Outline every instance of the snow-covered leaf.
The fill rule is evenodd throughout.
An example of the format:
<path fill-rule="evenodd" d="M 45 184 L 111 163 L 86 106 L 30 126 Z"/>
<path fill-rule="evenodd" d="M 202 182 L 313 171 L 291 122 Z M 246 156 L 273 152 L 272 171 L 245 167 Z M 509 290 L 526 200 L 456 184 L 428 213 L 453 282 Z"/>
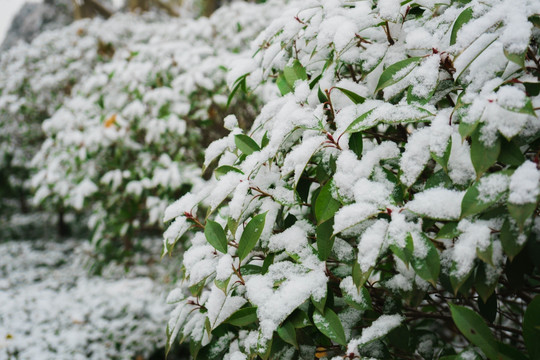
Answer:
<path fill-rule="evenodd" d="M 458 31 L 462 28 L 464 24 L 468 23 L 472 18 L 473 14 L 473 9 L 470 7 L 463 10 L 456 19 L 452 28 L 450 39 L 450 45 L 454 45 L 456 42 Z"/>
<path fill-rule="evenodd" d="M 404 60 L 402 60 L 389 66 L 384 70 L 379 79 L 378 83 L 376 87 L 375 93 L 387 87 L 396 83 L 401 80 L 406 76 L 413 70 L 415 65 L 423 59 L 420 57 L 411 57 Z"/>

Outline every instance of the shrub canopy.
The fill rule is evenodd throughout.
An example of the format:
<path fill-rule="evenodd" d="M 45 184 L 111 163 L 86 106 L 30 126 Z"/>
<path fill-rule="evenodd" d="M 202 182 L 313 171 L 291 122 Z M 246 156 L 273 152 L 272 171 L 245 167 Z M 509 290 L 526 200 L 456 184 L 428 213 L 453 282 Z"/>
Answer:
<path fill-rule="evenodd" d="M 191 229 L 189 245 L 183 260 L 185 282 L 168 299 L 178 304 L 168 324 L 169 344 L 177 338 L 189 340 L 193 356 L 230 359 L 347 358 L 407 359 L 538 358 L 536 339 L 540 299 L 534 297 L 540 266 L 538 260 L 540 224 L 537 215 L 540 175 L 538 168 L 540 70 L 538 56 L 540 3 L 531 1 L 449 1 L 445 2 L 381 0 L 376 2 L 318 1 L 291 2 L 254 43 L 251 56 L 232 64 L 229 79 L 231 92 L 251 91 L 261 84 L 274 84 L 281 94 L 267 102 L 249 129 L 236 125 L 234 114 L 225 119 L 231 134 L 210 144 L 205 153 L 205 166 L 216 165 L 215 176 L 196 192 L 187 193 L 165 210 L 165 221 L 172 221 L 164 237 L 166 252 Z"/>

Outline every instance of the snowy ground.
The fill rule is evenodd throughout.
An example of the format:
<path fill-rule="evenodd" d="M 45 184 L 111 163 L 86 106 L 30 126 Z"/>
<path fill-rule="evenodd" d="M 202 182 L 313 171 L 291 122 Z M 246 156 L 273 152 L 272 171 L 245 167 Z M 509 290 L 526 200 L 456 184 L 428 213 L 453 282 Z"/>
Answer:
<path fill-rule="evenodd" d="M 133 359 L 137 354 L 145 358 L 165 343 L 165 326 L 170 308 L 164 302 L 167 289 L 162 285 L 169 280 L 166 265 L 159 261 L 160 240 L 147 240 L 155 250 L 154 256 L 137 259 L 136 264 L 127 274 L 122 267 L 110 266 L 102 277 L 89 276 L 87 271 L 88 255 L 88 245 L 80 241 L 72 240 L 60 243 L 49 241 L 13 241 L 0 244 L 0 359 Z"/>

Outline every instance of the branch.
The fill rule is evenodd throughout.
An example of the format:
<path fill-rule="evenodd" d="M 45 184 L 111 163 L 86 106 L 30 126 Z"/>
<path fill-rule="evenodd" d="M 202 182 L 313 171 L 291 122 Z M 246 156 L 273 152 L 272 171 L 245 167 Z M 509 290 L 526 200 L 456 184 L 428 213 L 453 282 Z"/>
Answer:
<path fill-rule="evenodd" d="M 93 7 L 93 9 L 103 17 L 106 19 L 110 18 L 112 16 L 113 12 L 102 5 L 96 0 L 85 0 L 89 5 Z"/>
<path fill-rule="evenodd" d="M 167 12 L 170 16 L 177 17 L 179 16 L 178 12 L 173 9 L 170 5 L 165 3 L 160 0 L 153 0 L 153 1 L 156 5 L 158 7 L 162 9 Z"/>

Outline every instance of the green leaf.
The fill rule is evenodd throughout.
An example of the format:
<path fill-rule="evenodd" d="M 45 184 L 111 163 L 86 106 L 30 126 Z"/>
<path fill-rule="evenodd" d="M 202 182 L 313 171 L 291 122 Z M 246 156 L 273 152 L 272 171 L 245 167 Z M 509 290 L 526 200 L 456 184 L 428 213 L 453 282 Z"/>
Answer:
<path fill-rule="evenodd" d="M 515 221 L 518 225 L 521 231 L 523 231 L 523 228 L 526 221 L 528 219 L 532 216 L 536 207 L 536 202 L 532 203 L 519 204 L 515 204 L 508 202 L 507 207 L 510 214 Z"/>
<path fill-rule="evenodd" d="M 325 308 L 324 316 L 319 310 L 315 310 L 313 317 L 313 321 L 315 325 L 322 333 L 335 342 L 345 347 L 347 344 L 346 338 L 343 327 L 339 318 L 331 308 Z"/>
<path fill-rule="evenodd" d="M 237 147 L 243 154 L 248 155 L 252 154 L 253 152 L 261 150 L 260 149 L 260 148 L 256 142 L 250 137 L 246 135 L 241 134 L 237 134 L 236 136 L 235 134 L 235 143 Z"/>
<path fill-rule="evenodd" d="M 311 301 L 317 310 L 322 313 L 324 312 L 324 310 L 326 303 L 328 295 L 328 289 L 326 289 L 325 295 L 320 300 L 316 300 L 312 297 L 311 296 Z"/>
<path fill-rule="evenodd" d="M 453 184 L 452 181 L 448 175 L 444 170 L 445 169 L 440 169 L 434 173 L 427 179 L 424 190 L 437 187 L 444 187 L 450 189 L 452 189 Z"/>
<path fill-rule="evenodd" d="M 354 260 L 354 263 L 352 267 L 352 274 L 353 282 L 357 287 L 358 288 L 362 287 L 369 278 L 373 269 L 372 267 L 367 271 L 363 274 L 358 262 Z"/>
<path fill-rule="evenodd" d="M 212 327 L 210 321 L 208 317 L 206 317 L 205 320 L 205 325 L 204 323 L 205 329 L 208 335 L 210 335 L 212 331 Z"/>
<path fill-rule="evenodd" d="M 486 248 L 482 250 L 478 247 L 476 250 L 477 257 L 485 263 L 492 265 L 493 265 L 493 259 L 492 261 L 493 255 L 493 244 L 491 240 L 489 244 Z"/>
<path fill-rule="evenodd" d="M 360 132 L 356 132 L 358 133 L 353 133 L 350 135 L 349 142 L 349 147 L 357 156 L 359 160 L 362 157 L 363 145 L 362 133 Z"/>
<path fill-rule="evenodd" d="M 222 165 L 215 170 L 215 178 L 219 180 L 221 176 L 222 176 L 231 171 L 238 172 L 236 173 L 244 174 L 241 170 L 235 167 L 228 165 Z"/>
<path fill-rule="evenodd" d="M 433 97 L 434 94 L 437 89 L 437 83 L 435 86 L 431 87 L 430 91 L 424 96 L 423 97 L 419 96 L 414 93 L 415 86 L 413 85 L 409 86 L 407 90 L 407 92 L 406 99 L 408 104 L 412 104 L 417 103 L 424 105 L 428 103 Z M 421 87 L 426 85 L 425 84 L 421 83 L 420 83 L 417 85 Z"/>
<path fill-rule="evenodd" d="M 257 265 L 251 264 L 246 264 L 242 266 L 241 269 L 243 275 L 250 275 L 261 274 L 262 272 L 262 267 Z"/>
<path fill-rule="evenodd" d="M 277 330 L 277 332 L 280 338 L 284 341 L 292 345 L 297 349 L 299 349 L 299 348 L 296 336 L 296 331 L 295 327 L 291 321 L 285 321 L 282 326 L 280 326 Z"/>
<path fill-rule="evenodd" d="M 232 325 L 240 327 L 244 327 L 257 321 L 257 313 L 256 315 L 257 307 L 247 307 L 239 310 L 232 314 L 225 322 Z"/>
<path fill-rule="evenodd" d="M 286 80 L 289 86 L 293 89 L 294 89 L 295 82 L 298 80 L 307 80 L 307 75 L 305 69 L 298 60 L 295 60 L 292 65 L 293 66 L 288 66 L 284 68 L 284 72 L 283 73 Z"/>
<path fill-rule="evenodd" d="M 362 104 L 365 100 L 365 98 L 351 91 L 340 87 L 336 87 L 336 89 L 340 90 L 344 94 L 355 104 Z"/>
<path fill-rule="evenodd" d="M 225 232 L 220 224 L 211 220 L 207 220 L 204 230 L 204 233 L 207 240 L 215 249 L 225 254 L 227 253 L 227 240 Z"/>
<path fill-rule="evenodd" d="M 463 140 L 467 137 L 469 136 L 475 131 L 479 124 L 479 122 L 469 123 L 461 121 L 459 124 L 458 130 Z"/>
<path fill-rule="evenodd" d="M 502 137 L 501 146 L 501 151 L 498 158 L 499 162 L 513 166 L 519 166 L 525 161 L 525 157 L 518 146 L 512 141 L 509 141 Z"/>
<path fill-rule="evenodd" d="M 320 74 L 316 77 L 311 80 L 310 81 L 309 88 L 312 89 L 314 88 L 322 77 L 322 73 Z"/>
<path fill-rule="evenodd" d="M 498 359 L 498 346 L 494 337 L 489 328 L 479 314 L 468 308 L 452 304 L 449 304 L 453 320 L 458 328 L 469 341 L 480 348 L 489 359 Z"/>
<path fill-rule="evenodd" d="M 439 254 L 437 250 L 431 240 L 422 233 L 421 236 L 421 240 L 424 245 L 428 249 L 427 254 L 424 258 L 421 258 L 413 256 L 411 262 L 413 268 L 418 276 L 427 281 L 428 281 L 435 286 L 439 275 L 440 269 L 440 259 Z"/>
<path fill-rule="evenodd" d="M 437 235 L 438 240 L 439 239 L 452 239 L 458 236 L 459 236 L 460 232 L 457 228 L 458 224 L 458 222 L 448 222 L 441 228 Z"/>
<path fill-rule="evenodd" d="M 457 355 L 448 355 L 440 357 L 439 360 L 483 360 L 483 357 L 475 351 L 471 349 L 466 349 L 459 354 Z"/>
<path fill-rule="evenodd" d="M 507 110 L 518 113 L 530 115 L 532 116 L 536 116 L 535 110 L 531 100 L 528 96 L 524 106 L 520 108 L 508 107 L 502 107 Z"/>
<path fill-rule="evenodd" d="M 407 352 L 411 351 L 410 341 L 411 335 L 407 325 L 403 324 L 391 330 L 386 336 L 386 338 L 389 344 L 399 349 Z"/>
<path fill-rule="evenodd" d="M 334 217 L 318 225 L 316 229 L 316 236 L 317 248 L 318 256 L 321 261 L 326 261 L 330 254 L 333 247 L 334 241 L 333 231 Z"/>
<path fill-rule="evenodd" d="M 312 325 L 306 313 L 306 312 L 303 311 L 299 309 L 296 309 L 290 317 L 289 316 L 290 320 L 291 321 L 295 328 L 304 328 Z"/>
<path fill-rule="evenodd" d="M 468 62 L 466 66 L 462 68 L 460 73 L 459 73 L 456 78 L 454 74 L 454 76 L 456 83 L 460 79 L 462 75 L 466 73 L 472 63 L 487 49 L 498 39 L 498 36 L 494 36 L 492 40 L 482 48 L 476 47 L 471 47 L 472 51 L 474 51 L 475 55 L 473 56 L 469 54 L 467 55 Z M 455 62 L 457 56 L 454 59 Z"/>
<path fill-rule="evenodd" d="M 197 356 L 202 346 L 201 342 L 199 341 L 193 341 L 193 340 L 189 342 L 189 351 L 192 357 L 196 360 L 197 358 Z"/>
<path fill-rule="evenodd" d="M 225 293 L 227 293 L 227 288 L 230 281 L 231 277 L 229 277 L 225 280 L 219 280 L 215 279 L 214 282 L 215 285 Z"/>
<path fill-rule="evenodd" d="M 270 266 L 271 265 L 272 265 L 274 261 L 275 255 L 274 253 L 269 253 L 271 254 L 267 254 L 263 262 L 261 273 L 264 274 L 267 272 Z"/>
<path fill-rule="evenodd" d="M 496 320 L 495 319 L 497 314 L 497 297 L 495 296 L 490 296 L 489 298 L 485 300 L 479 298 L 477 302 L 478 307 L 480 315 L 486 320 L 491 323 Z"/>
<path fill-rule="evenodd" d="M 228 98 L 226 106 L 228 108 L 237 91 L 241 88 L 246 89 L 246 77 L 250 74 L 248 73 L 247 73 L 238 78 L 233 85 L 233 88 Z"/>
<path fill-rule="evenodd" d="M 265 133 L 261 141 L 261 148 L 263 148 L 267 145 L 269 144 L 270 140 L 268 136 L 268 132 L 265 132 Z"/>
<path fill-rule="evenodd" d="M 521 351 L 505 343 L 499 342 L 498 343 L 498 347 L 500 359 L 505 360 L 529 360 L 529 358 Z"/>
<path fill-rule="evenodd" d="M 486 272 L 488 268 L 494 269 L 491 266 L 484 262 L 479 264 L 476 268 L 474 279 L 474 287 L 476 291 L 485 304 L 494 292 L 497 286 L 498 282 L 498 276 L 494 277 L 492 276 L 488 279 Z"/>
<path fill-rule="evenodd" d="M 512 260 L 515 256 L 519 254 L 527 242 L 522 240 L 522 244 L 518 243 L 518 241 L 520 234 L 517 228 L 513 227 L 509 219 L 506 219 L 503 224 L 499 237 L 503 248 L 508 257 Z"/>
<path fill-rule="evenodd" d="M 231 234 L 235 234 L 238 227 L 238 221 L 232 218 L 233 217 L 228 217 L 227 222 L 227 227 L 231 233 Z"/>
<path fill-rule="evenodd" d="M 461 27 L 472 19 L 473 13 L 472 8 L 466 8 L 465 10 L 461 12 L 459 16 L 457 18 L 452 28 L 450 39 L 450 45 L 454 45 L 456 42 L 457 38 L 457 34 Z"/>
<path fill-rule="evenodd" d="M 238 246 L 237 254 L 242 261 L 255 246 L 261 235 L 264 228 L 265 222 L 265 218 L 267 213 L 266 212 L 253 217 L 252 219 L 247 225 L 243 232 L 240 240 Z"/>
<path fill-rule="evenodd" d="M 472 163 L 474 167 L 478 178 L 496 162 L 500 153 L 501 147 L 501 142 L 499 136 L 494 143 L 488 146 L 480 139 L 481 128 L 477 128 L 473 133 L 471 137 L 471 157 Z"/>
<path fill-rule="evenodd" d="M 524 82 L 523 84 L 527 93 L 530 96 L 538 96 L 540 93 L 540 82 Z"/>
<path fill-rule="evenodd" d="M 322 91 L 320 87 L 319 87 L 317 92 L 318 100 L 322 103 L 324 103 L 328 101 L 328 99 L 326 95 Z"/>
<path fill-rule="evenodd" d="M 406 239 L 405 247 L 402 248 L 392 243 L 389 247 L 392 252 L 407 265 L 410 263 L 413 254 L 414 246 L 413 240 L 411 235 L 412 234 L 408 233 Z"/>
<path fill-rule="evenodd" d="M 340 202 L 334 199 L 332 195 L 332 181 L 329 181 L 322 187 L 320 192 L 316 199 L 315 204 L 315 214 L 317 219 L 317 223 L 320 224 L 332 218 L 340 207 Z"/>
<path fill-rule="evenodd" d="M 188 288 L 192 295 L 195 296 L 199 296 L 206 283 L 207 278 L 204 278 L 204 279 L 197 283 L 193 285 Z"/>
<path fill-rule="evenodd" d="M 271 352 L 273 345 L 273 337 L 268 340 L 261 339 L 260 335 L 259 338 L 259 342 L 257 343 L 257 347 L 256 351 L 259 356 L 262 360 L 266 360 L 270 359 Z"/>
<path fill-rule="evenodd" d="M 451 152 L 452 142 L 452 138 L 450 137 L 447 144 L 445 151 L 442 157 L 437 156 L 435 153 L 431 152 L 431 156 L 446 172 L 447 170 L 448 162 Z"/>
<path fill-rule="evenodd" d="M 452 262 L 452 264 L 450 268 L 450 273 L 449 277 L 450 283 L 455 295 L 459 292 L 466 292 L 468 289 L 469 283 L 471 282 L 473 270 L 470 271 L 466 274 L 460 277 L 458 277 L 454 274 L 457 268 L 456 262 Z"/>
<path fill-rule="evenodd" d="M 289 85 L 283 74 L 281 74 L 277 77 L 276 82 L 276 84 L 278 87 L 282 96 L 284 96 L 289 93 L 292 92 L 293 92 L 293 88 Z"/>
<path fill-rule="evenodd" d="M 531 359 L 539 359 L 540 357 L 540 295 L 537 295 L 530 303 L 527 308 L 525 312 L 523 323 L 523 335 L 527 349 Z"/>
<path fill-rule="evenodd" d="M 363 301 L 360 303 L 353 299 L 348 293 L 344 292 L 343 293 L 343 298 L 347 304 L 354 308 L 358 310 L 363 311 L 370 309 L 371 309 L 371 303 L 372 305 L 371 297 L 368 290 L 364 287 L 358 289 L 359 295 L 360 293 Z"/>
<path fill-rule="evenodd" d="M 505 49 L 504 48 L 504 53 L 506 57 L 509 61 L 513 62 L 523 68 L 525 67 L 525 63 L 526 51 L 523 52 L 518 54 L 516 53 L 511 53 Z"/>
<path fill-rule="evenodd" d="M 480 198 L 479 186 L 483 183 L 489 181 L 490 178 L 495 177 L 501 176 L 500 171 L 499 173 L 489 174 L 473 184 L 471 187 L 469 187 L 464 196 L 461 205 L 461 218 L 472 215 L 480 213 L 487 209 L 501 199 L 506 192 L 506 191 L 501 192 L 495 196 L 493 196 L 487 201 L 483 201 L 486 199 Z"/>
<path fill-rule="evenodd" d="M 534 27 L 540 28 L 540 15 L 533 15 L 529 17 L 528 20 L 530 22 L 534 25 Z"/>
<path fill-rule="evenodd" d="M 422 57 L 412 57 L 398 62 L 389 66 L 384 70 L 379 79 L 375 92 L 376 93 L 384 88 L 394 84 L 400 81 L 406 76 L 413 70 L 414 66 L 410 67 L 410 71 L 403 73 L 399 73 L 400 76 L 396 78 L 396 74 L 402 70 L 413 64 L 420 62 L 422 59 Z"/>
<path fill-rule="evenodd" d="M 374 108 L 361 115 L 357 118 L 351 122 L 351 123 L 347 128 L 345 132 L 350 133 L 355 133 L 363 130 L 361 126 L 361 123 L 376 109 Z"/>

